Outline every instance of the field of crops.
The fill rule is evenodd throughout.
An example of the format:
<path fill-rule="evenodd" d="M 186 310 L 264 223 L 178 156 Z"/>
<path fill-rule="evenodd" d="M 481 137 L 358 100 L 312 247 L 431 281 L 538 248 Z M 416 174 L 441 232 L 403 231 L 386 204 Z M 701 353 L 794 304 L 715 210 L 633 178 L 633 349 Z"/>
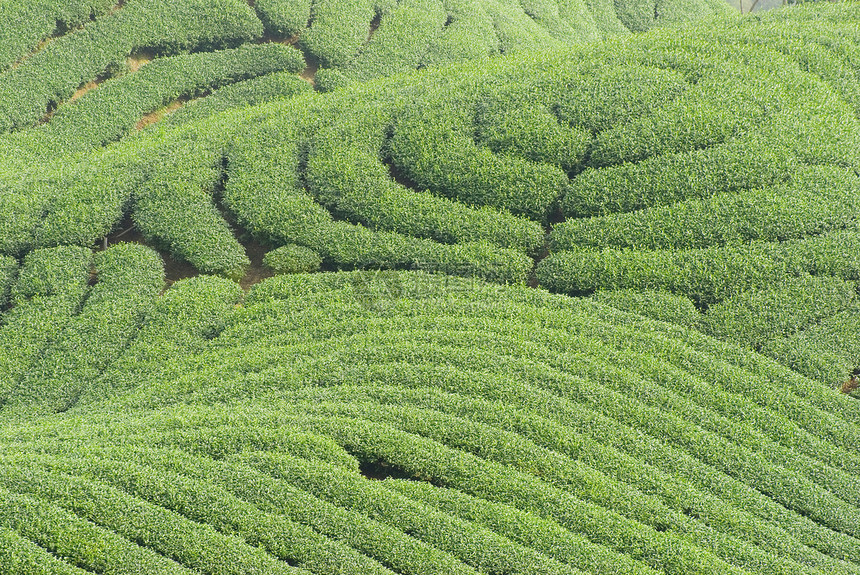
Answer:
<path fill-rule="evenodd" d="M 713 574 L 859 574 L 860 568 L 860 2 L 815 3 L 740 17 L 721 0 L 125 0 L 40 0 L 0 6 L 0 574 L 88 573 Z"/>

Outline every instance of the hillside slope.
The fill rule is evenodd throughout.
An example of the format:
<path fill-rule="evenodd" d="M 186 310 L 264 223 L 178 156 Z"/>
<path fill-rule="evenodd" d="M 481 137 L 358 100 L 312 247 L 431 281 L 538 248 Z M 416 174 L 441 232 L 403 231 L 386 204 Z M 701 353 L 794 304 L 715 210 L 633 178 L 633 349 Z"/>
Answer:
<path fill-rule="evenodd" d="M 860 573 L 860 450 L 860 405 L 754 354 L 689 331 L 589 302 L 532 290 L 411 272 L 363 272 L 282 276 L 259 283 L 246 297 L 233 282 L 208 275 L 181 281 L 158 297 L 159 270 L 147 248 L 124 243 L 97 257 L 98 281 L 64 327 L 37 325 L 24 341 L 43 350 L 4 400 L 0 463 L 1 572 L 79 572 L 109 568 L 123 572 L 290 573 Z M 38 309 L 80 295 L 81 263 L 47 282 L 33 283 L 45 260 L 70 256 L 56 248 L 31 259 L 15 289 L 20 305 Z M 144 315 L 139 332 L 125 332 L 117 308 Z M 98 376 L 90 370 L 95 357 L 110 362 Z M 0 331 L 3 343 L 16 325 L 9 321 Z"/>
<path fill-rule="evenodd" d="M 197 0 L 109 3 L 92 0 L 41 0 L 24 7 L 0 2 L 0 9 L 32 18 L 0 55 L 0 284 L 0 575 L 112 573 L 689 574 L 860 574 L 860 402 L 835 388 L 860 367 L 860 204 L 859 2 L 845 2 L 714 21 L 680 22 L 714 14 L 712 3 L 575 1 L 383 2 Z M 346 53 L 308 82 L 323 48 Z"/>
<path fill-rule="evenodd" d="M 363 83 L 323 96 L 289 75 L 302 66 L 298 50 L 273 43 L 157 60 L 133 74 L 108 82 L 58 110 L 44 126 L 5 135 L 0 209 L 11 216 L 0 223 L 0 252 L 19 258 L 35 248 L 66 244 L 93 246 L 134 227 L 142 239 L 203 272 L 241 278 L 250 261 L 246 251 L 251 238 L 270 248 L 293 244 L 316 251 L 325 269 L 416 268 L 515 283 L 538 282 L 554 291 L 578 295 L 607 290 L 654 290 L 691 301 L 702 311 L 717 305 L 713 315 L 687 322 L 712 334 L 743 342 L 829 384 L 840 384 L 860 363 L 860 346 L 839 341 L 839 333 L 854 333 L 859 318 L 849 291 L 859 277 L 855 257 L 834 247 L 856 245 L 856 181 L 860 95 L 857 86 L 857 3 L 774 11 L 763 16 L 651 32 L 561 51 L 529 51 L 481 63 L 471 62 Z M 205 91 L 240 76 L 254 79 L 214 91 L 147 129 L 136 131 L 144 101 L 166 102 L 188 91 Z M 748 330 L 746 317 L 786 297 L 785 313 Z M 812 310 L 803 297 L 811 289 L 827 300 Z M 166 73 L 176 85 L 160 83 Z"/>

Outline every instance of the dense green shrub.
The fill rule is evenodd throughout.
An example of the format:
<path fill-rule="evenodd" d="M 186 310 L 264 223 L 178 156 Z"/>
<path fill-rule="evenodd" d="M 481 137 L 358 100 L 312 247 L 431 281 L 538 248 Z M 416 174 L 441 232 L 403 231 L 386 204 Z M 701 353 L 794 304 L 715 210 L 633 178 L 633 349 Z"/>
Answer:
<path fill-rule="evenodd" d="M 42 41 L 88 22 L 92 18 L 100 16 L 115 4 L 114 0 L 37 0 L 29 2 L 4 4 L 2 10 L 3 27 L 0 31 L 0 71 L 4 71 L 37 49 Z"/>
<path fill-rule="evenodd" d="M 667 292 L 650 289 L 622 289 L 613 291 L 603 290 L 596 291 L 592 297 L 595 301 L 661 321 L 665 321 L 692 328 L 698 328 L 701 321 L 701 314 L 688 297 Z"/>
<path fill-rule="evenodd" d="M 0 476 L 4 487 L 52 501 L 192 568 L 216 569 L 218 543 L 239 562 L 257 560 L 241 551 L 251 545 L 303 569 L 336 573 L 335 565 L 357 565 L 368 571 L 461 572 L 485 571 L 622 573 L 648 575 L 663 572 L 853 573 L 860 558 L 856 519 L 859 461 L 855 448 L 860 412 L 851 402 L 754 354 L 685 329 L 598 304 L 525 288 L 512 288 L 415 272 L 353 272 L 276 277 L 258 285 L 239 308 L 240 287 L 224 279 L 204 276 L 181 282 L 160 298 L 136 338 L 102 378 L 118 385 L 94 393 L 72 413 L 7 427 Z M 387 305 L 370 305 L 360 298 L 387 288 Z M 410 483 L 370 480 L 374 466 Z M 172 542 L 161 535 L 166 524 L 177 530 Z"/>
<path fill-rule="evenodd" d="M 538 224 L 489 207 L 470 207 L 461 203 L 422 192 L 408 189 L 392 180 L 387 166 L 380 162 L 376 152 L 362 150 L 361 143 L 367 136 L 351 126 L 340 125 L 333 129 L 325 129 L 318 132 L 309 151 L 305 176 L 308 188 L 319 201 L 337 213 L 372 229 L 390 231 L 447 243 L 482 241 L 526 252 L 535 252 L 543 242 L 544 233 Z"/>
<path fill-rule="evenodd" d="M 437 38 L 432 39 L 422 59 L 422 65 L 433 66 L 458 61 L 472 60 L 500 53 L 501 48 L 496 29 L 487 9 L 480 0 L 446 0 L 444 4 L 447 12 L 447 19 L 445 27 Z"/>
<path fill-rule="evenodd" d="M 647 30 L 654 25 L 656 14 L 655 0 L 614 0 L 617 15 L 623 24 L 630 30 L 634 32 L 639 32 Z"/>
<path fill-rule="evenodd" d="M 707 332 L 734 342 L 759 349 L 771 340 L 788 337 L 810 326 L 851 306 L 856 297 L 856 285 L 830 276 L 820 277 L 802 276 L 783 281 L 756 291 L 742 293 L 724 300 L 718 304 L 710 307 L 707 314 L 703 319 L 703 326 Z"/>
<path fill-rule="evenodd" d="M 340 69 L 350 80 L 363 81 L 417 68 L 421 64 L 430 44 L 439 37 L 445 23 L 446 13 L 441 0 L 409 0 L 399 4 L 391 10 L 382 15 L 379 26 L 370 39 L 357 56 Z"/>
<path fill-rule="evenodd" d="M 265 26 L 265 30 L 270 34 L 280 37 L 288 38 L 296 35 L 305 30 L 310 20 L 312 0 L 255 0 L 254 8 Z"/>
<path fill-rule="evenodd" d="M 87 572 L 62 561 L 29 539 L 22 536 L 15 531 L 6 527 L 0 527 L 0 572 L 4 575 L 83 575 Z"/>
<path fill-rule="evenodd" d="M 0 307 L 5 306 L 8 301 L 9 291 L 16 277 L 18 269 L 18 263 L 13 257 L 3 256 L 0 259 Z"/>
<path fill-rule="evenodd" d="M 462 117 L 462 110 L 451 109 L 459 104 L 449 101 L 441 101 L 432 106 L 414 106 L 398 116 L 390 145 L 390 157 L 395 166 L 416 185 L 435 193 L 453 198 L 468 204 L 486 205 L 502 209 L 537 220 L 545 219 L 550 205 L 558 198 L 568 185 L 568 179 L 564 172 L 556 166 L 533 162 L 514 156 L 493 154 L 489 149 L 476 145 L 469 132 L 470 126 Z"/>
<path fill-rule="evenodd" d="M 278 72 L 235 83 L 218 89 L 207 96 L 190 101 L 163 119 L 169 125 L 176 125 L 203 119 L 213 114 L 231 109 L 251 106 L 288 98 L 310 92 L 312 88 L 308 82 L 289 72 Z"/>
<path fill-rule="evenodd" d="M 278 248 L 267 253 L 263 260 L 263 265 L 276 273 L 297 273 L 314 272 L 319 270 L 321 263 L 321 258 L 317 253 L 305 247 L 294 245 L 286 245 Z"/>
<path fill-rule="evenodd" d="M 8 400 L 44 349 L 58 339 L 65 326 L 76 312 L 86 294 L 90 271 L 91 252 L 84 248 L 60 247 L 59 248 L 35 250 L 25 257 L 17 282 L 11 288 L 13 308 L 6 313 L 0 326 L 0 404 Z"/>
<path fill-rule="evenodd" d="M 295 73 L 304 68 L 304 61 L 299 50 L 278 44 L 247 45 L 234 49 L 185 55 L 156 59 L 136 72 L 104 83 L 99 88 L 84 95 L 73 103 L 60 107 L 47 126 L 46 135 L 52 147 L 81 150 L 105 145 L 132 130 L 143 115 L 156 110 L 180 98 L 199 95 L 229 83 L 284 70 Z"/>
<path fill-rule="evenodd" d="M 692 250 L 620 250 L 609 248 L 600 251 L 580 249 L 557 252 L 542 260 L 537 266 L 537 276 L 541 284 L 552 291 L 575 294 L 588 293 L 598 289 L 651 289 L 664 290 L 688 297 L 698 304 L 711 304 L 749 289 L 760 288 L 781 280 L 786 272 L 785 265 L 777 261 L 759 245 L 738 247 L 731 246 Z"/>
<path fill-rule="evenodd" d="M 92 254 L 89 249 L 69 246 L 63 246 L 55 248 L 34 250 L 26 255 L 16 282 L 11 290 L 12 302 L 16 305 L 24 303 L 28 300 L 39 297 L 68 297 L 74 300 L 80 298 L 86 288 L 91 265 Z"/>
<path fill-rule="evenodd" d="M 373 0 L 314 0 L 311 10 L 310 28 L 300 36 L 299 44 L 303 50 L 309 53 L 325 67 L 337 67 L 344 66 L 353 59 L 367 40 L 371 22 L 375 15 Z"/>
<path fill-rule="evenodd" d="M 574 247 L 607 247 L 647 249 L 679 249 L 702 248 L 713 245 L 740 244 L 755 240 L 782 241 L 817 234 L 847 225 L 857 212 L 858 181 L 853 171 L 834 167 L 798 171 L 787 183 L 757 190 L 720 194 L 707 199 L 687 201 L 671 205 L 647 208 L 636 212 L 579 219 L 569 219 L 555 226 L 552 233 L 552 249 L 562 250 Z"/>
<path fill-rule="evenodd" d="M 75 404 L 112 361 L 118 358 L 137 334 L 140 323 L 163 287 L 164 273 L 160 256 L 152 250 L 137 244 L 119 244 L 95 255 L 94 260 L 98 281 L 90 292 L 80 312 L 67 323 L 55 342 L 45 348 L 19 384 L 18 401 L 24 400 L 30 408 L 36 407 L 48 411 L 65 411 Z"/>
<path fill-rule="evenodd" d="M 134 222 L 143 235 L 156 244 L 168 250 L 178 259 L 191 263 L 203 273 L 218 273 L 234 279 L 240 278 L 249 264 L 247 255 L 214 203 L 213 190 L 221 176 L 220 157 L 216 156 L 214 151 L 199 147 L 192 142 L 185 150 L 174 150 L 174 158 L 167 159 L 157 172 L 134 190 Z"/>
<path fill-rule="evenodd" d="M 622 126 L 653 111 L 673 101 L 684 93 L 688 86 L 683 72 L 649 66 L 609 64 L 596 70 L 594 74 L 578 78 L 556 103 L 555 112 L 561 121 L 595 132 L 600 132 L 616 126 Z"/>
<path fill-rule="evenodd" d="M 626 212 L 693 199 L 707 198 L 722 192 L 730 192 L 773 185 L 787 180 L 789 174 L 801 167 L 797 159 L 787 151 L 769 142 L 736 140 L 713 148 L 653 157 L 635 164 L 625 164 L 599 169 L 589 168 L 573 179 L 562 201 L 562 209 L 567 217 L 591 216 L 617 212 Z"/>
<path fill-rule="evenodd" d="M 205 342 L 214 337 L 223 329 L 225 317 L 241 297 L 241 288 L 234 282 L 214 276 L 199 276 L 177 282 L 158 299 L 141 320 L 138 334 L 120 357 L 104 370 L 99 378 L 92 381 L 81 397 L 83 403 L 93 403 L 134 388 L 147 378 L 160 377 L 168 379 L 181 375 L 181 361 L 191 358 L 205 346 Z"/>
<path fill-rule="evenodd" d="M 112 531 L 78 516 L 73 512 L 39 498 L 0 488 L 0 525 L 13 529 L 55 557 L 65 559 L 68 563 L 76 565 L 86 572 L 110 568 L 129 571 L 141 571 L 181 575 L 188 575 L 190 571 L 148 548 L 140 546 Z M 47 566 L 52 567 L 57 562 L 49 561 Z"/>
<path fill-rule="evenodd" d="M 806 376 L 835 387 L 848 380 L 860 363 L 860 306 L 854 304 L 849 308 L 825 318 L 801 331 L 783 338 L 775 338 L 767 342 L 762 348 L 762 353 L 771 357 L 794 370 Z"/>
<path fill-rule="evenodd" d="M 591 135 L 581 128 L 562 126 L 548 108 L 503 100 L 483 104 L 479 103 L 477 107 L 477 141 L 498 154 L 507 154 L 524 158 L 532 161 L 556 165 L 567 171 L 571 171 L 579 167 L 591 143 Z"/>
<path fill-rule="evenodd" d="M 259 548 L 234 537 L 220 533 L 211 527 L 191 521 L 159 505 L 152 504 L 102 483 L 43 469 L 33 469 L 33 475 L 29 477 L 13 467 L 5 466 L 0 471 L 0 481 L 6 486 L 54 503 L 114 532 L 126 540 L 145 540 L 147 545 L 124 561 L 130 570 L 175 570 L 175 561 L 191 569 L 237 575 L 254 571 L 276 574 L 298 574 L 304 572 L 278 560 Z M 147 567 L 146 562 L 154 564 Z"/>
<path fill-rule="evenodd" d="M 32 126 L 43 117 L 51 104 L 57 104 L 71 97 L 79 87 L 110 71 L 119 71 L 127 56 L 137 50 L 152 50 L 160 52 L 172 52 L 202 47 L 214 47 L 248 41 L 262 35 L 262 25 L 248 5 L 240 0 L 192 1 L 166 0 L 148 1 L 130 0 L 120 10 L 98 18 L 95 22 L 54 41 L 13 70 L 3 73 L 0 85 L 0 132 Z"/>

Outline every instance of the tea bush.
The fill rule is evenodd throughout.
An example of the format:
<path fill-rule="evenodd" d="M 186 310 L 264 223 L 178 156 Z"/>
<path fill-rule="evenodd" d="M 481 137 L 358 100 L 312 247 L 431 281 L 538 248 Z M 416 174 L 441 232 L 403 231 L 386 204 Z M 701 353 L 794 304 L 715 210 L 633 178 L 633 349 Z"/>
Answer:
<path fill-rule="evenodd" d="M 0 90 L 0 133 L 32 126 L 42 118 L 50 107 L 70 98 L 78 88 L 104 74 L 121 70 L 127 56 L 138 50 L 150 50 L 167 53 L 203 47 L 215 47 L 246 42 L 262 35 L 262 25 L 246 3 L 235 0 L 219 0 L 215 2 L 166 0 L 151 2 L 131 0 L 121 10 L 103 16 L 91 24 L 53 41 L 18 67 L 3 74 Z"/>
<path fill-rule="evenodd" d="M 104 82 L 97 90 L 89 92 L 74 102 L 60 107 L 47 126 L 47 137 L 52 141 L 50 146 L 73 148 L 79 150 L 102 146 L 119 138 L 135 128 L 136 123 L 145 115 L 184 97 L 194 97 L 229 83 L 284 70 L 295 73 L 304 68 L 303 58 L 297 50 L 278 44 L 259 45 L 247 45 L 240 48 L 155 59 L 135 73 Z"/>
<path fill-rule="evenodd" d="M 310 92 L 312 88 L 309 83 L 289 72 L 275 72 L 219 88 L 207 96 L 189 101 L 180 108 L 167 116 L 162 120 L 171 126 L 203 119 L 223 111 L 285 99 Z"/>
<path fill-rule="evenodd" d="M 115 5 L 114 0 L 43 0 L 30 2 L 4 5 L 3 12 L 4 27 L 0 32 L 0 71 L 4 71 L 39 49 L 39 45 L 53 36 L 86 23 L 91 19 L 99 16 Z"/>
<path fill-rule="evenodd" d="M 321 259 L 318 254 L 307 248 L 295 245 L 286 245 L 278 248 L 267 253 L 263 261 L 264 265 L 276 273 L 306 273 L 318 271 L 321 264 Z"/>

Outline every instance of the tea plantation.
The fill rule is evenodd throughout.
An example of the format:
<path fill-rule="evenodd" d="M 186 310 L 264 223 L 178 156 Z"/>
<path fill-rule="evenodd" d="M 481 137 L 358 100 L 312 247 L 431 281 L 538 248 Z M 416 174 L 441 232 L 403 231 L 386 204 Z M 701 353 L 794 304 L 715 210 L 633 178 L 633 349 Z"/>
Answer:
<path fill-rule="evenodd" d="M 0 5 L 0 574 L 171 573 L 477 574 L 860 574 L 860 2 L 810 3 L 741 17 L 720 0 L 149 0 L 40 0 Z"/>

